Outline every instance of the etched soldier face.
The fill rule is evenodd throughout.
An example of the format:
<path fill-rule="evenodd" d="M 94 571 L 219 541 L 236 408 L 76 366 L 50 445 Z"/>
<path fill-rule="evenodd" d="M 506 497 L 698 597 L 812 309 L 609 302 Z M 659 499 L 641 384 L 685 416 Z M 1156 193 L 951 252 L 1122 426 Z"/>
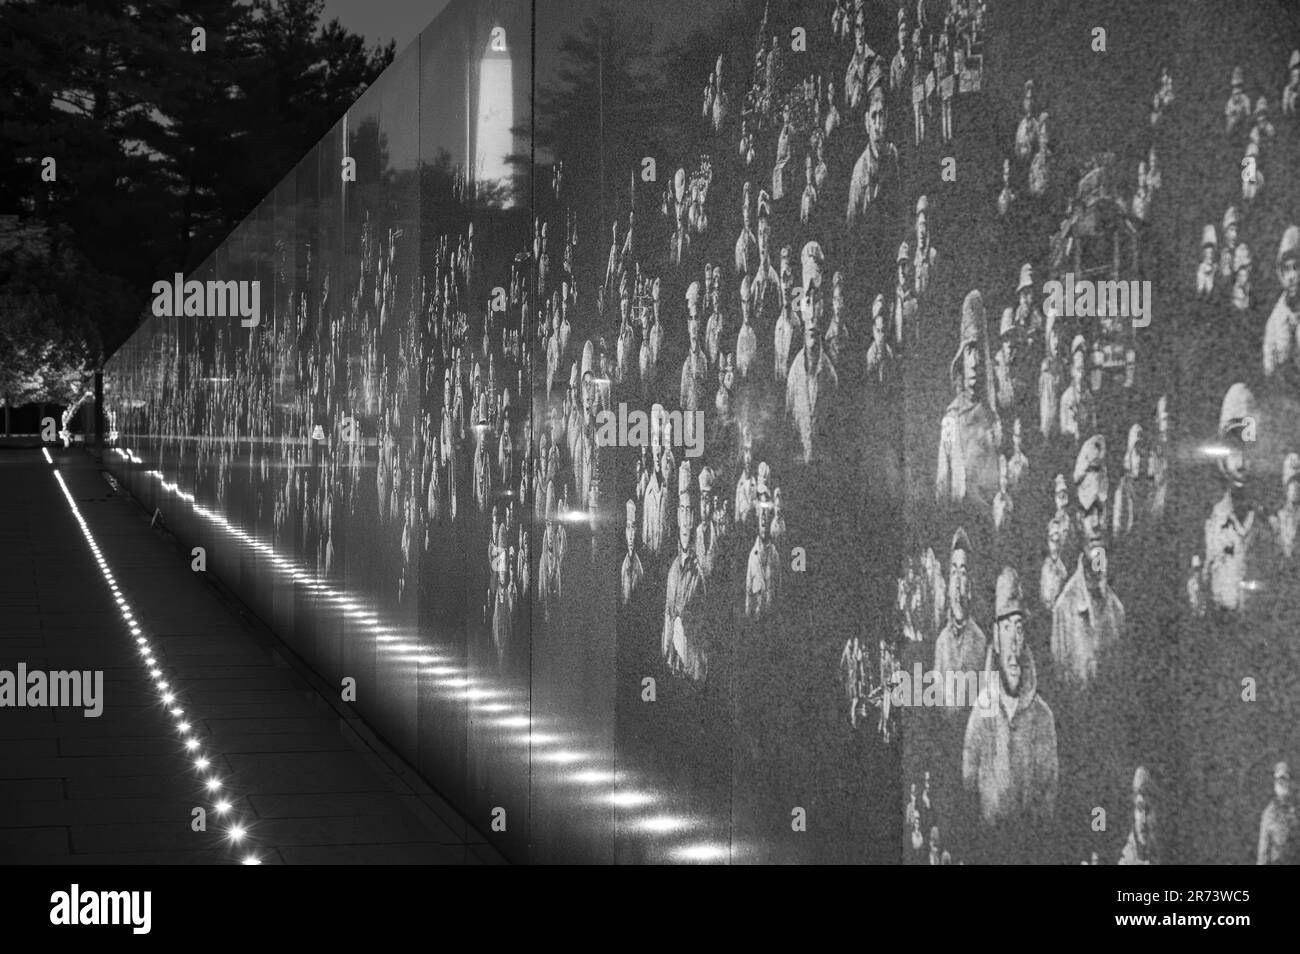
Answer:
<path fill-rule="evenodd" d="M 1106 502 L 1098 497 L 1081 516 L 1080 523 L 1084 538 L 1088 543 L 1100 544 L 1103 540 L 1106 523 Z"/>
<path fill-rule="evenodd" d="M 879 93 L 879 87 L 877 87 L 873 94 L 865 120 L 869 141 L 873 150 L 876 151 L 884 142 L 887 129 L 887 118 L 883 98 Z"/>
<path fill-rule="evenodd" d="M 948 596 L 954 619 L 959 623 L 965 621 L 969 603 L 971 588 L 968 572 L 968 553 L 963 549 L 957 549 L 951 554 L 949 567 Z"/>
<path fill-rule="evenodd" d="M 677 517 L 678 519 L 679 545 L 682 551 L 687 551 L 692 545 L 695 515 L 694 508 L 688 504 L 679 504 Z"/>
<path fill-rule="evenodd" d="M 1281 802 L 1285 802 L 1289 801 L 1291 792 L 1290 781 L 1289 777 L 1283 776 L 1274 778 L 1274 793 L 1277 799 Z"/>
<path fill-rule="evenodd" d="M 1060 557 L 1060 543 L 1059 534 L 1055 532 L 1050 532 L 1048 536 L 1048 551 L 1051 558 L 1056 559 Z"/>
<path fill-rule="evenodd" d="M 711 493 L 706 492 L 701 494 L 700 505 L 701 510 L 700 519 L 701 523 L 708 523 L 712 521 L 713 505 L 713 498 Z"/>
<path fill-rule="evenodd" d="M 923 247 L 926 243 L 928 236 L 928 226 L 926 213 L 922 212 L 917 215 L 916 220 L 916 232 L 918 244 Z"/>
<path fill-rule="evenodd" d="M 973 345 L 968 345 L 963 353 L 963 385 L 968 394 L 975 394 L 979 383 L 980 357 L 977 348 Z"/>
<path fill-rule="evenodd" d="M 1300 260 L 1293 256 L 1288 256 L 1278 268 L 1278 276 L 1279 282 L 1285 294 L 1288 306 L 1294 308 L 1297 302 L 1297 294 L 1300 289 Z"/>
<path fill-rule="evenodd" d="M 1145 846 L 1152 841 L 1155 831 L 1155 817 L 1154 808 L 1148 801 L 1145 795 L 1139 794 L 1134 797 L 1133 810 L 1133 830 L 1135 839 L 1138 844 Z"/>
<path fill-rule="evenodd" d="M 1240 436 L 1240 431 L 1235 431 L 1225 439 L 1228 449 L 1228 453 L 1222 464 L 1224 472 L 1236 488 L 1244 485 L 1249 471 L 1249 461 L 1245 451 L 1245 445 Z"/>
<path fill-rule="evenodd" d="M 759 531 L 759 538 L 766 543 L 770 538 L 771 526 L 774 514 L 774 508 L 769 502 L 760 502 L 757 508 Z"/>
<path fill-rule="evenodd" d="M 1225 243 L 1228 247 L 1235 247 L 1238 240 L 1238 226 L 1234 221 L 1226 226 L 1224 231 Z"/>
<path fill-rule="evenodd" d="M 804 340 L 805 362 L 807 368 L 812 369 L 816 368 L 820 360 L 822 340 L 822 331 L 819 323 L 813 316 L 804 322 Z"/>
<path fill-rule="evenodd" d="M 1300 480 L 1293 479 L 1287 483 L 1285 491 L 1285 499 L 1287 504 L 1294 506 L 1300 503 Z"/>
<path fill-rule="evenodd" d="M 1022 676 L 1020 661 L 1024 646 L 1024 634 L 1023 615 L 1017 614 L 998 621 L 996 639 L 998 662 L 1004 685 L 1009 694 L 1014 695 L 1018 694 Z"/>
<path fill-rule="evenodd" d="M 883 347 L 885 336 L 885 319 L 883 314 L 877 313 L 873 320 L 872 332 L 873 342 L 879 347 Z"/>
<path fill-rule="evenodd" d="M 1215 246 L 1209 244 L 1203 245 L 1203 250 L 1202 263 L 1212 265 L 1216 259 L 1217 251 Z"/>

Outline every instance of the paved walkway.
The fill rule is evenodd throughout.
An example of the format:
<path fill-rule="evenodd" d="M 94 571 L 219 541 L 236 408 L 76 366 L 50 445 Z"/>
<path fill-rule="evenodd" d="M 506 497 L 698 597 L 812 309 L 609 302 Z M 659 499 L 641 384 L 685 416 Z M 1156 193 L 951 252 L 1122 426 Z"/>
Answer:
<path fill-rule="evenodd" d="M 103 713 L 88 719 L 81 709 L 0 706 L 0 864 L 231 864 L 253 852 L 264 863 L 470 864 L 501 861 L 493 849 L 355 717 L 340 712 L 321 691 L 323 684 L 247 614 L 229 595 L 190 569 L 188 553 L 157 528 L 131 497 L 115 489 L 83 450 L 54 451 L 52 455 L 132 614 L 170 680 L 211 765 L 200 772 L 156 690 L 108 584 L 56 478 L 39 450 L 0 450 L 0 680 L 5 671 L 103 670 Z M 202 782 L 218 776 L 232 803 L 229 816 L 218 818 Z M 244 822 L 249 836 L 238 846 L 228 839 L 229 818 Z M 192 809 L 207 808 L 207 831 L 192 831 Z"/>

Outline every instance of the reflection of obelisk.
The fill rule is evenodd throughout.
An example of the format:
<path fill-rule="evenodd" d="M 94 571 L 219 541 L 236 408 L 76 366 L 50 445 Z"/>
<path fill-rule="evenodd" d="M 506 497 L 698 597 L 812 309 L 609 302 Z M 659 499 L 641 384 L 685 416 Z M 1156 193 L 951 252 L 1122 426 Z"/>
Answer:
<path fill-rule="evenodd" d="M 481 191 L 507 185 L 512 173 L 508 158 L 514 152 L 513 133 L 514 117 L 512 65 L 505 28 L 497 26 L 491 30 L 486 50 L 479 66 L 477 117 L 474 145 L 474 177 Z M 508 206 L 514 200 L 507 194 L 502 197 L 502 204 Z"/>

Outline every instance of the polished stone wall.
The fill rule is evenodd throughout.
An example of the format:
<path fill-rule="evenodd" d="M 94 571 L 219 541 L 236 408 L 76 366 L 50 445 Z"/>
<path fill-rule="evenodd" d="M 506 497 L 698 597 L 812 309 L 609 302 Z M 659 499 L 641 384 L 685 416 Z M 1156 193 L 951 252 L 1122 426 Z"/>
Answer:
<path fill-rule="evenodd" d="M 1092 27 L 1066 3 L 963 4 L 950 24 L 939 1 L 919 3 L 927 59 L 899 59 L 895 8 L 847 3 L 662 3 L 608 7 L 584 0 L 451 4 L 191 279 L 261 282 L 262 319 L 150 317 L 104 370 L 114 472 L 333 685 L 355 684 L 355 709 L 514 860 L 541 862 L 842 862 L 1250 860 L 1275 763 L 1296 746 L 1296 692 L 1270 682 L 1264 706 L 1241 707 L 1242 678 L 1294 671 L 1295 562 L 1277 540 L 1252 540 L 1247 606 L 1205 605 L 1237 562 L 1206 518 L 1228 499 L 1281 528 L 1283 454 L 1298 443 L 1295 389 L 1260 376 L 1258 339 L 1283 288 L 1263 269 L 1245 309 L 1221 281 L 1212 297 L 1192 294 L 1201 225 L 1238 200 L 1237 142 L 1195 132 L 1223 123 L 1218 84 L 1189 66 L 1196 56 L 1281 55 L 1262 18 L 1248 20 L 1233 51 L 1141 29 L 1148 12 L 1111 10 L 1111 58 L 1102 66 L 1061 38 Z M 896 704 L 898 671 L 1005 668 L 997 639 L 1019 646 L 1024 706 L 982 722 L 967 705 Z M 1112 279 L 1153 282 L 1152 323 L 1141 328 L 1051 311 L 1042 283 L 1098 262 Z M 1252 388 L 1260 427 L 1249 500 L 1223 470 L 1220 419 L 1235 382 Z M 1295 208 L 1269 195 L 1250 206 L 1241 231 L 1271 261 Z M 1153 122 L 1149 66 L 1180 63 L 1180 106 Z M 643 436 L 603 426 L 661 410 L 679 416 Z M 1282 140 L 1268 152 L 1279 177 L 1298 160 Z M 1210 23 L 1212 3 L 1179 7 L 1184 23 Z M 1020 727 L 1012 759 L 996 728 L 1002 717 Z M 1132 183 L 1156 154 L 1165 179 Z"/>

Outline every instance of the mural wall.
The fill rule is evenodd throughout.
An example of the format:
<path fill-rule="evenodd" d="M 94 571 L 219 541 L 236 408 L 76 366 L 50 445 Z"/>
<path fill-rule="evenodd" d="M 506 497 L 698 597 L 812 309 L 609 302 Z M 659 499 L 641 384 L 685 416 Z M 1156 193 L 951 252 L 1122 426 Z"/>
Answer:
<path fill-rule="evenodd" d="M 260 283 L 258 320 L 212 313 L 213 294 L 147 321 L 104 370 L 113 469 L 331 684 L 355 680 L 357 710 L 513 860 L 540 862 L 1248 862 L 1273 853 L 1297 745 L 1295 533 L 1300 490 L 1295 382 L 1296 198 L 1282 185 L 1297 158 L 1295 16 L 1278 8 L 1240 21 L 1237 39 L 1210 47 L 1212 3 L 1180 4 L 1173 35 L 1146 30 L 1152 10 L 1018 2 L 853 3 L 848 0 L 627 5 L 454 1 L 189 281 Z"/>

